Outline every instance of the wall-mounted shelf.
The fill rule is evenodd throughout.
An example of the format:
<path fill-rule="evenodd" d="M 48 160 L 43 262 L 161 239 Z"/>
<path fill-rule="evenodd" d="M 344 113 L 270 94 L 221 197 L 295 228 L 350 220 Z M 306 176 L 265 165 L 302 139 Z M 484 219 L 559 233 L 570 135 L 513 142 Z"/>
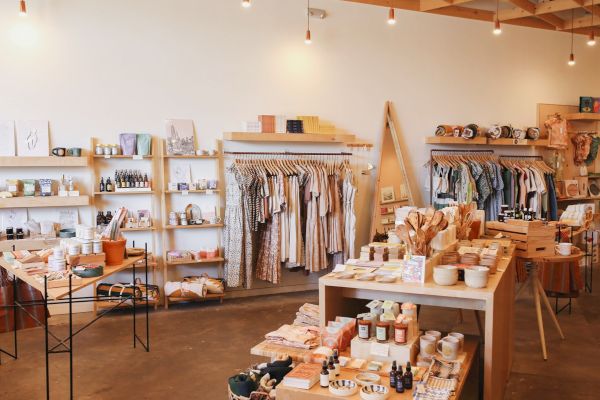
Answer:
<path fill-rule="evenodd" d="M 223 224 L 203 224 L 201 225 L 168 225 L 164 226 L 164 229 L 170 230 L 179 229 L 195 229 L 216 228 L 220 228 L 224 226 Z"/>
<path fill-rule="evenodd" d="M 165 190 L 164 192 L 168 194 L 186 193 L 185 192 L 192 194 L 214 194 L 219 193 L 220 189 L 208 189 L 206 190 L 189 190 L 185 191 L 179 190 Z"/>
<path fill-rule="evenodd" d="M 521 140 L 509 138 L 491 139 L 484 137 L 477 137 L 473 139 L 465 139 L 458 137 L 432 136 L 434 137 L 426 137 L 426 143 L 429 144 L 462 145 L 470 146 L 471 145 L 483 145 L 492 146 L 496 145 L 503 146 L 518 146 L 541 147 L 548 147 L 548 139 L 540 139 L 536 140 L 526 139 Z"/>
<path fill-rule="evenodd" d="M 220 257 L 216 257 L 216 258 L 209 259 L 205 259 L 189 261 L 182 261 L 170 262 L 168 261 L 164 264 L 169 265 L 187 265 L 209 263 L 214 263 L 223 262 L 224 258 Z"/>
<path fill-rule="evenodd" d="M 53 156 L 43 157 L 34 157 L 2 156 L 0 159 L 0 167 L 87 167 L 89 164 L 89 159 L 87 156 L 77 157 L 57 157 Z"/>
<path fill-rule="evenodd" d="M 579 197 L 561 198 L 557 198 L 557 202 L 562 202 L 581 201 L 596 201 L 600 200 L 600 197 L 591 197 L 587 196 L 589 197 Z"/>
<path fill-rule="evenodd" d="M 224 140 L 233 141 L 264 142 L 295 142 L 318 143 L 338 143 L 355 142 L 355 135 L 351 134 L 316 134 L 312 133 L 296 134 L 270 133 L 229 132 L 223 134 Z"/>
<path fill-rule="evenodd" d="M 154 157 L 151 155 L 143 155 L 145 156 L 139 155 L 98 155 L 94 154 L 93 158 L 100 159 L 125 159 L 136 160 L 151 159 Z"/>
<path fill-rule="evenodd" d="M 566 114 L 565 118 L 570 121 L 596 121 L 600 122 L 600 113 L 573 113 L 571 114 Z"/>
<path fill-rule="evenodd" d="M 146 195 L 150 194 L 151 195 L 156 193 L 153 191 L 136 191 L 134 192 L 94 192 L 95 197 L 96 196 L 111 195 Z"/>
<path fill-rule="evenodd" d="M 157 228 L 154 226 L 150 226 L 152 227 L 147 227 L 129 228 L 121 228 L 121 231 L 124 232 L 130 232 L 149 231 L 155 231 Z"/>
<path fill-rule="evenodd" d="M 0 209 L 9 208 L 29 208 L 52 207 L 63 207 L 86 206 L 90 205 L 90 197 L 86 195 L 74 197 L 47 196 L 0 198 Z"/>
<path fill-rule="evenodd" d="M 221 156 L 217 155 L 165 155 L 162 157 L 166 158 L 177 159 L 217 159 Z"/>

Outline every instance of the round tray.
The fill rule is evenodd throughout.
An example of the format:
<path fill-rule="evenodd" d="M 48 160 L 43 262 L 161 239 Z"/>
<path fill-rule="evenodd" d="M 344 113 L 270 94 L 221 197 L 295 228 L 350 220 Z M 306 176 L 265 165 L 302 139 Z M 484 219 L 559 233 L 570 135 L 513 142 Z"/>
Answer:
<path fill-rule="evenodd" d="M 99 277 L 104 274 L 103 266 L 94 265 L 94 267 L 90 267 L 93 265 L 82 265 L 72 269 L 73 274 L 82 278 L 88 278 Z M 83 269 L 78 269 L 78 267 L 83 267 Z"/>

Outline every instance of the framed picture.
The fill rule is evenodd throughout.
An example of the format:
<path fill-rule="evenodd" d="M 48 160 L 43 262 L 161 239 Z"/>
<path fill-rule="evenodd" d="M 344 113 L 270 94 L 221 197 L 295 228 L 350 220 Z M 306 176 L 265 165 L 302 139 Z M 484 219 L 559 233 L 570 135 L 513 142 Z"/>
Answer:
<path fill-rule="evenodd" d="M 387 187 L 383 187 L 382 186 L 380 196 L 381 194 L 381 204 L 391 203 L 396 201 L 395 196 L 394 188 L 393 186 L 389 186 Z"/>
<path fill-rule="evenodd" d="M 18 156 L 49 156 L 49 139 L 48 120 L 30 120 L 28 121 L 18 121 L 16 125 L 17 137 L 17 152 Z"/>
<path fill-rule="evenodd" d="M 15 131 L 15 126 L 14 121 L 0 121 L 0 143 L 2 143 L 2 146 L 0 146 L 0 156 L 16 156 Z"/>
<path fill-rule="evenodd" d="M 165 127 L 167 150 L 167 155 L 195 155 L 195 142 L 193 120 L 173 119 L 165 120 Z"/>
<path fill-rule="evenodd" d="M 402 273 L 402 279 L 404 282 L 415 283 L 425 283 L 426 267 L 426 257 L 413 255 L 409 261 L 405 262 L 405 266 Z"/>

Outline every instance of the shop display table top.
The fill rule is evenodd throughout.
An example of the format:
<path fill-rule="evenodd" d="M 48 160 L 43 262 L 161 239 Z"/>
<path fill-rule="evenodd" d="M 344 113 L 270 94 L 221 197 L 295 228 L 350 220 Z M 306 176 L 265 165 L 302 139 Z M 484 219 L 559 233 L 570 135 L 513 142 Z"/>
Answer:
<path fill-rule="evenodd" d="M 145 256 L 127 257 L 121 264 L 114 266 L 105 266 L 103 275 L 98 277 L 88 278 L 83 278 L 80 285 L 72 286 L 72 293 L 73 293 L 97 282 L 101 281 L 114 274 L 130 267 L 137 262 L 143 259 Z M 0 257 L 0 266 L 9 272 L 39 291 L 44 295 L 44 283 L 37 280 L 34 276 L 30 275 L 25 271 L 19 268 L 15 268 L 12 263 L 3 257 Z M 47 296 L 49 300 L 56 300 L 63 299 L 69 296 L 69 287 L 64 287 L 52 288 L 48 289 Z"/>
<path fill-rule="evenodd" d="M 417 304 L 468 310 L 485 311 L 484 366 L 484 400 L 503 399 L 505 386 L 509 375 L 512 362 L 514 321 L 515 271 L 515 247 L 513 243 L 499 260 L 496 274 L 491 275 L 487 287 L 482 289 L 467 288 L 463 281 L 453 286 L 438 286 L 430 279 L 424 283 L 382 283 L 371 281 L 361 281 L 353 279 L 338 279 L 329 274 L 319 279 L 320 325 L 326 326 L 327 321 L 334 320 L 336 316 L 356 317 L 358 313 L 366 312 L 365 305 L 367 300 L 390 300 L 401 303 L 410 302 Z M 429 329 L 436 329 L 434 325 Z"/>
<path fill-rule="evenodd" d="M 341 397 L 331 394 L 327 388 L 320 388 L 318 381 L 311 389 L 306 390 L 288 387 L 281 383 L 277 388 L 277 400 L 325 400 L 338 399 Z M 478 341 L 473 338 L 465 338 L 464 350 L 466 354 L 461 369 L 459 382 L 454 398 L 459 399 L 467 381 L 467 377 L 472 368 L 476 363 L 475 357 L 477 353 Z M 390 395 L 386 398 L 389 400 L 407 400 L 412 399 L 413 390 L 407 390 L 403 393 L 397 393 L 389 387 L 389 377 L 387 373 L 380 373 L 381 379 L 380 384 L 384 385 L 390 389 Z M 353 380 L 358 371 L 342 368 L 341 373 L 338 379 L 348 379 Z M 352 396 L 343 398 L 353 400 L 357 400 L 361 398 L 358 392 Z"/>

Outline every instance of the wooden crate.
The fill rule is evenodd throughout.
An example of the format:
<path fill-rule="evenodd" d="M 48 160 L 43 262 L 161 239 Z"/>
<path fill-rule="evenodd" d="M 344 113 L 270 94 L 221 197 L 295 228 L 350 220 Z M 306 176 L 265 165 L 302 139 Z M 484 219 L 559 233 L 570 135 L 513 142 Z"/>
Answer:
<path fill-rule="evenodd" d="M 555 244 L 556 224 L 551 222 L 546 225 L 541 221 L 506 220 L 506 222 L 490 221 L 486 222 L 486 228 L 488 235 L 494 236 L 500 233 L 504 236 L 509 238 L 516 244 L 516 256 L 524 258 L 532 258 L 550 256 L 554 255 L 555 251 Z"/>
<path fill-rule="evenodd" d="M 88 264 L 94 264 L 98 265 L 105 266 L 106 260 L 105 253 L 99 253 L 97 254 L 83 255 L 73 256 L 67 255 L 67 263 L 73 266 L 75 261 L 77 265 Z"/>

